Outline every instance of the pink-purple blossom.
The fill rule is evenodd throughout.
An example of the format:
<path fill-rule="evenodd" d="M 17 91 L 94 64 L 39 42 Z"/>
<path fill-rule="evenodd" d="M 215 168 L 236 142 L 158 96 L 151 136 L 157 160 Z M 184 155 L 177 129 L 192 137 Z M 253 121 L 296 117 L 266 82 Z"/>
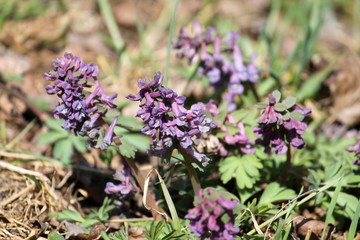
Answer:
<path fill-rule="evenodd" d="M 307 124 L 303 121 L 311 114 L 311 108 L 302 108 L 295 104 L 296 98 L 290 97 L 280 102 L 281 95 L 279 91 L 274 91 L 268 98 L 266 103 L 257 104 L 258 108 L 263 109 L 263 110 L 258 122 L 258 126 L 254 128 L 254 136 L 259 137 L 255 142 L 265 147 L 265 153 L 270 153 L 272 149 L 277 155 L 286 153 L 289 150 L 287 144 L 294 148 L 301 149 L 305 147 L 305 143 L 301 136 L 307 128 Z"/>
<path fill-rule="evenodd" d="M 187 58 L 189 65 L 199 64 L 198 71 L 199 75 L 210 79 L 209 85 L 215 88 L 216 93 L 222 91 L 227 87 L 227 92 L 223 99 L 224 101 L 228 101 L 228 111 L 231 112 L 237 108 L 234 100 L 235 96 L 243 93 L 245 89 L 243 85 L 244 82 L 257 83 L 260 73 L 255 66 L 256 54 L 253 54 L 251 62 L 247 65 L 244 63 L 242 54 L 236 40 L 240 38 L 239 32 L 229 32 L 225 39 L 215 32 L 214 28 L 210 27 L 206 30 L 203 30 L 201 24 L 197 22 L 192 23 L 193 32 L 192 36 L 186 28 L 181 29 L 177 40 L 173 42 L 173 48 L 178 50 L 177 55 L 178 58 Z M 213 51 L 208 50 L 210 47 L 214 49 Z"/>
<path fill-rule="evenodd" d="M 234 217 L 233 210 L 239 201 L 235 200 L 230 200 L 226 199 L 213 189 L 209 188 L 207 189 L 200 189 L 198 193 L 196 201 L 199 204 L 194 208 L 190 209 L 184 219 L 189 219 L 190 223 L 189 227 L 192 232 L 198 237 L 202 239 L 217 240 L 221 240 L 225 239 L 230 240 L 236 240 L 236 234 L 239 233 L 240 229 L 239 227 L 234 227 Z"/>
<path fill-rule="evenodd" d="M 139 191 L 139 189 L 131 177 L 131 170 L 129 166 L 125 163 L 123 168 L 121 169 L 117 169 L 115 174 L 114 175 L 114 180 L 116 180 L 120 182 L 119 184 L 116 184 L 112 182 L 107 182 L 105 190 L 105 193 L 110 195 L 117 194 L 120 200 L 125 198 L 125 197 L 131 193 L 135 193 L 135 192 Z"/>
<path fill-rule="evenodd" d="M 218 154 L 223 157 L 228 155 L 228 151 L 227 148 L 240 149 L 243 153 L 247 154 L 251 154 L 255 153 L 254 142 L 249 140 L 249 138 L 246 134 L 244 124 L 240 121 L 236 122 L 229 112 L 222 123 L 215 122 L 216 127 L 211 133 L 205 134 L 202 137 L 199 141 L 199 148 L 203 151 Z M 203 103 L 198 103 L 204 111 L 209 111 L 212 118 L 220 114 L 220 110 L 217 107 L 214 100 L 210 100 L 205 106 Z M 230 133 L 229 129 L 230 125 L 239 129 L 234 133 Z M 216 135 L 221 132 L 222 137 L 217 137 Z"/>

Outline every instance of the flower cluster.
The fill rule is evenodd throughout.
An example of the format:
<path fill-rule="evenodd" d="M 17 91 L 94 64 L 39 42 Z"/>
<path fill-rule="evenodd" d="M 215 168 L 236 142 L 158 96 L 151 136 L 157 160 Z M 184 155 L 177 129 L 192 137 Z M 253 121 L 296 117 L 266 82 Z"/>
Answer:
<path fill-rule="evenodd" d="M 350 152 L 354 152 L 356 157 L 359 158 L 352 163 L 355 165 L 360 165 L 360 140 L 358 140 L 354 145 L 346 148 L 346 150 Z"/>
<path fill-rule="evenodd" d="M 271 95 L 270 93 L 266 103 L 261 103 L 257 104 L 257 107 L 264 110 L 258 122 L 259 126 L 254 128 L 254 135 L 257 137 L 262 137 L 262 139 L 257 139 L 256 143 L 265 146 L 265 153 L 270 153 L 272 149 L 277 155 L 286 153 L 288 150 L 287 144 L 285 142 L 286 139 L 292 147 L 299 149 L 305 148 L 305 143 L 301 136 L 307 128 L 307 124 L 303 122 L 305 118 L 311 114 L 311 109 L 307 108 L 303 109 L 298 106 L 294 97 L 289 97 L 280 102 L 281 96 L 280 91 L 274 91 Z"/>
<path fill-rule="evenodd" d="M 229 112 L 222 123 L 214 122 L 217 127 L 215 131 L 219 133 L 215 135 L 207 134 L 200 139 L 199 148 L 203 151 L 212 152 L 218 154 L 223 157 L 228 155 L 228 152 L 225 147 L 229 147 L 233 149 L 240 149 L 243 153 L 247 154 L 251 154 L 255 153 L 254 142 L 251 142 L 246 134 L 244 124 L 240 121 L 236 122 Z M 208 104 L 205 105 L 201 103 L 197 103 L 203 108 L 204 111 L 209 111 L 212 118 L 220 114 L 220 111 L 215 104 L 214 100 L 210 100 Z M 229 127 L 237 129 L 235 133 L 229 130 Z M 222 137 L 218 137 L 219 134 Z"/>
<path fill-rule="evenodd" d="M 54 85 L 47 85 L 45 88 L 48 94 L 55 94 L 61 99 L 56 104 L 56 109 L 53 116 L 57 119 L 64 119 L 61 126 L 66 130 L 73 130 L 76 135 L 84 136 L 87 135 L 91 140 L 90 144 L 95 145 L 99 136 L 99 131 L 102 127 L 101 122 L 102 118 L 108 109 L 116 109 L 116 106 L 113 102 L 117 95 L 108 96 L 101 87 L 97 75 L 99 71 L 97 65 L 85 63 L 81 57 L 74 56 L 70 53 L 65 53 L 64 56 L 53 60 L 52 65 L 54 70 L 44 74 L 44 79 L 54 82 Z M 101 146 L 102 149 L 106 149 L 114 140 L 121 136 L 114 136 L 114 128 L 118 119 L 116 116 L 106 133 Z M 93 79 L 95 86 L 94 90 L 89 93 L 84 89 L 91 87 L 89 79 Z"/>
<path fill-rule="evenodd" d="M 219 240 L 223 239 L 232 240 L 236 239 L 236 234 L 239 233 L 240 229 L 239 227 L 234 227 L 234 219 L 233 210 L 239 201 L 235 200 L 228 200 L 223 197 L 213 189 L 209 188 L 205 190 L 200 189 L 198 193 L 197 199 L 198 205 L 194 208 L 190 209 L 185 217 L 185 218 L 190 220 L 189 228 L 196 236 L 201 238 L 202 240 L 207 238 L 211 240 Z M 207 235 L 212 234 L 209 236 Z"/>
<path fill-rule="evenodd" d="M 204 165 L 205 167 L 210 159 L 203 154 L 200 154 L 194 147 L 193 138 L 199 137 L 204 133 L 210 130 L 214 126 L 211 119 L 206 118 L 200 105 L 196 104 L 192 105 L 189 111 L 184 107 L 185 97 L 177 95 L 173 90 L 165 88 L 162 84 L 163 76 L 159 71 L 152 81 L 148 83 L 142 79 L 137 80 L 140 91 L 135 95 L 130 94 L 126 97 L 132 101 L 141 101 L 140 109 L 137 113 L 137 117 L 139 117 L 144 121 L 145 125 L 142 129 L 142 133 L 152 137 L 153 142 L 150 148 L 150 154 L 156 155 L 164 158 L 174 147 L 180 147 Z"/>
<path fill-rule="evenodd" d="M 244 92 L 243 82 L 257 83 L 260 73 L 255 66 L 256 54 L 253 53 L 252 62 L 246 66 L 243 61 L 240 49 L 237 42 L 240 36 L 238 32 L 230 32 L 225 40 L 222 40 L 220 35 L 216 34 L 215 30 L 210 26 L 208 30 L 203 32 L 200 23 L 194 21 L 193 26 L 194 33 L 193 37 L 185 28 L 181 29 L 177 40 L 173 42 L 173 48 L 178 49 L 177 58 L 187 58 L 190 66 L 196 63 L 199 63 L 198 74 L 204 76 L 210 79 L 210 86 L 213 86 L 217 92 L 222 91 L 227 84 L 227 93 L 223 100 L 229 102 L 228 109 L 230 112 L 236 109 L 236 105 L 234 101 L 235 96 Z M 211 47 L 213 47 L 213 51 L 207 50 Z"/>
<path fill-rule="evenodd" d="M 138 191 L 139 191 L 139 189 L 132 180 L 131 177 L 131 170 L 129 166 L 125 163 L 123 168 L 121 169 L 117 169 L 115 174 L 114 175 L 114 180 L 120 181 L 121 183 L 117 185 L 116 185 L 112 182 L 107 182 L 105 190 L 105 193 L 110 195 L 114 194 L 118 195 L 120 200 L 124 199 L 124 198 L 132 192 L 134 193 Z"/>

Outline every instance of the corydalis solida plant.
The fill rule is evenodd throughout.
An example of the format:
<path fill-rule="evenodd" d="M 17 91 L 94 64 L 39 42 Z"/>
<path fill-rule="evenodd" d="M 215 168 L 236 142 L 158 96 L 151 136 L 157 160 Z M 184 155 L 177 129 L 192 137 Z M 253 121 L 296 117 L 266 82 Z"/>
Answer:
<path fill-rule="evenodd" d="M 287 145 L 289 145 L 300 150 L 305 147 L 305 143 L 301 137 L 307 128 L 307 124 L 303 121 L 311 114 L 311 109 L 307 108 L 303 109 L 298 106 L 294 97 L 288 97 L 284 100 L 280 102 L 281 97 L 281 93 L 277 90 L 268 96 L 267 102 L 257 104 L 257 108 L 263 109 L 262 114 L 258 122 L 259 126 L 254 129 L 254 135 L 261 138 L 257 139 L 256 143 L 265 147 L 265 153 L 270 153 L 272 149 L 277 155 L 286 153 L 289 150 Z"/>
<path fill-rule="evenodd" d="M 91 139 L 89 147 L 99 147 L 106 150 L 110 144 L 115 140 L 121 136 L 114 136 L 114 130 L 118 117 L 116 117 L 108 128 L 100 147 L 98 144 L 99 132 L 102 128 L 104 123 L 103 119 L 108 109 L 116 109 L 116 105 L 112 101 L 117 97 L 117 93 L 109 97 L 103 90 L 97 77 L 99 70 L 97 65 L 85 63 L 81 57 L 74 56 L 70 53 L 65 53 L 64 57 L 60 57 L 52 61 L 52 65 L 54 70 L 44 74 L 44 79 L 54 82 L 54 85 L 47 85 L 45 88 L 48 94 L 56 94 L 61 100 L 56 103 L 56 109 L 53 116 L 57 119 L 64 119 L 61 126 L 66 130 L 73 130 L 76 135 L 87 136 Z M 95 86 L 94 90 L 90 91 L 90 80 L 92 79 Z"/>
<path fill-rule="evenodd" d="M 142 79 L 137 80 L 140 91 L 135 95 L 130 94 L 126 97 L 132 101 L 141 101 L 140 109 L 137 113 L 137 117 L 139 117 L 144 121 L 145 125 L 142 129 L 143 134 L 151 136 L 153 141 L 150 147 L 149 154 L 164 157 L 170 155 L 174 148 L 180 148 L 186 151 L 186 153 L 193 157 L 205 166 L 206 166 L 210 159 L 204 154 L 199 153 L 195 147 L 193 139 L 201 136 L 201 134 L 210 130 L 214 125 L 211 119 L 206 118 L 200 105 L 196 104 L 192 105 L 189 110 L 184 107 L 185 97 L 179 96 L 172 90 L 162 86 L 163 76 L 159 71 L 151 82 L 147 82 Z"/>
<path fill-rule="evenodd" d="M 190 220 L 189 228 L 196 236 L 202 239 L 221 240 L 221 239 L 234 240 L 236 239 L 236 234 L 240 231 L 240 227 L 234 227 L 234 217 L 233 210 L 236 206 L 238 202 L 237 200 L 229 200 L 220 195 L 220 193 L 215 190 L 211 188 L 204 189 L 200 189 L 196 198 L 195 199 L 195 203 L 196 207 L 189 210 L 185 218 Z M 211 234 L 211 236 L 207 235 Z"/>
<path fill-rule="evenodd" d="M 227 156 L 229 153 L 227 149 L 240 149 L 241 152 L 245 154 L 251 154 L 255 153 L 254 142 L 250 141 L 245 131 L 244 124 L 240 121 L 236 122 L 231 115 L 231 113 L 227 113 L 223 121 L 221 122 L 213 121 L 216 126 L 211 133 L 205 134 L 199 140 L 199 148 L 203 151 L 209 152 L 213 153 L 218 154 L 223 157 Z M 212 118 L 215 119 L 218 114 L 219 116 L 220 111 L 215 104 L 214 100 L 210 100 L 205 106 L 203 103 L 198 103 L 204 111 L 209 111 Z M 228 128 L 230 127 L 233 128 L 237 128 L 237 131 L 235 133 L 231 133 Z"/>
<path fill-rule="evenodd" d="M 177 55 L 178 58 L 187 58 L 189 65 L 199 64 L 198 71 L 199 75 L 210 79 L 209 85 L 215 88 L 215 92 L 221 92 L 227 85 L 227 92 L 223 99 L 223 100 L 228 102 L 228 111 L 231 112 L 236 109 L 236 105 L 234 101 L 235 96 L 244 92 L 243 82 L 257 83 L 260 73 L 255 66 L 256 54 L 253 54 L 251 63 L 246 66 L 244 63 L 240 49 L 237 43 L 237 41 L 241 35 L 237 32 L 232 32 L 228 33 L 227 38 L 223 40 L 220 35 L 216 34 L 214 28 L 210 27 L 204 32 L 200 23 L 195 22 L 192 24 L 193 34 L 192 36 L 186 28 L 181 29 L 177 40 L 173 41 L 173 48 L 178 50 Z M 213 52 L 208 49 L 213 47 Z"/>

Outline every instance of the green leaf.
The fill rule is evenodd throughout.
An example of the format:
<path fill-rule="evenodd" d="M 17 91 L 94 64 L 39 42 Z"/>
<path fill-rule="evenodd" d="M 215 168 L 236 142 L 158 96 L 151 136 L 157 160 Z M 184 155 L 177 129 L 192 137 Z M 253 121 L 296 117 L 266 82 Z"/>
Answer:
<path fill-rule="evenodd" d="M 278 112 L 282 112 L 286 110 L 287 108 L 287 106 L 282 103 L 277 103 L 274 105 L 274 109 Z"/>
<path fill-rule="evenodd" d="M 85 153 L 87 149 L 86 146 L 85 141 L 84 143 L 84 138 L 77 136 L 71 135 L 71 139 L 70 137 L 72 143 L 76 150 L 80 152 L 81 153 Z"/>
<path fill-rule="evenodd" d="M 237 186 L 241 189 L 248 188 L 252 188 L 257 179 L 260 175 L 259 171 L 263 166 L 258 158 L 254 155 L 248 155 L 250 154 L 240 157 L 232 156 L 228 157 L 223 161 L 219 164 L 219 170 L 221 174 L 221 179 L 225 185 L 229 181 L 234 177 L 236 180 Z"/>
<path fill-rule="evenodd" d="M 259 186 L 255 185 L 254 184 L 253 188 L 249 188 L 249 189 L 246 188 L 242 189 L 238 189 L 241 202 L 241 203 L 245 203 L 250 197 L 262 190 Z"/>
<path fill-rule="evenodd" d="M 289 108 L 293 107 L 296 103 L 296 98 L 292 96 L 288 96 L 285 100 L 282 101 L 282 105 L 283 104 L 288 108 Z"/>
<path fill-rule="evenodd" d="M 291 115 L 290 116 L 290 112 L 286 110 L 286 113 L 283 115 L 282 116 L 283 120 L 285 121 L 289 120 Z"/>
<path fill-rule="evenodd" d="M 338 197 L 336 201 L 337 204 L 343 208 L 348 215 L 348 217 L 349 217 L 353 216 L 356 210 L 358 202 L 358 199 L 353 195 L 347 193 L 341 192 L 340 192 Z M 327 192 L 330 197 L 333 198 L 334 194 L 334 192 L 330 191 L 328 192 Z"/>
<path fill-rule="evenodd" d="M 262 103 L 256 103 L 255 106 L 259 109 L 265 109 L 268 105 L 269 107 L 269 104 L 264 102 L 260 102 Z"/>
<path fill-rule="evenodd" d="M 281 94 L 279 90 L 276 90 L 272 92 L 273 97 L 275 98 L 277 104 L 279 102 L 281 98 Z"/>
<path fill-rule="evenodd" d="M 47 123 L 45 123 L 47 127 L 56 131 L 64 132 L 68 132 L 65 130 L 61 127 L 62 121 L 63 120 L 50 118 L 45 122 Z"/>
<path fill-rule="evenodd" d="M 232 123 L 226 122 L 225 125 L 226 129 L 228 130 L 230 135 L 235 135 L 238 131 L 239 133 L 239 127 L 233 125 Z"/>
<path fill-rule="evenodd" d="M 121 115 L 119 117 L 118 114 L 119 114 L 117 110 L 115 114 L 114 112 L 114 116 L 118 116 L 118 122 L 116 123 L 129 127 L 134 131 L 141 131 L 141 129 L 143 126 L 142 122 L 136 121 L 137 120 L 133 117 L 129 117 Z"/>
<path fill-rule="evenodd" d="M 63 164 L 70 164 L 71 162 L 71 157 L 73 153 L 73 149 L 72 142 L 70 139 L 63 139 L 61 140 L 55 144 L 53 151 L 53 153 L 55 157 L 60 159 Z"/>
<path fill-rule="evenodd" d="M 230 114 L 233 118 L 236 123 L 243 119 L 244 118 L 249 114 L 249 111 L 246 109 L 239 109 L 235 111 Z"/>
<path fill-rule="evenodd" d="M 148 148 L 150 144 L 150 140 L 147 136 L 140 134 L 138 134 L 126 132 L 124 133 L 118 133 L 124 136 L 121 138 L 120 139 L 122 143 L 126 144 L 130 144 L 134 146 L 139 150 L 142 151 L 146 151 Z"/>
<path fill-rule="evenodd" d="M 278 183 L 276 182 L 272 182 L 274 183 L 270 183 L 265 189 L 259 201 L 259 205 L 262 204 L 271 203 L 279 201 L 288 200 L 292 199 L 296 197 L 296 195 L 295 191 L 291 189 L 287 189 L 287 188 L 282 186 Z"/>
<path fill-rule="evenodd" d="M 88 228 L 99 223 L 100 221 L 96 219 L 86 219 L 79 225 L 84 228 Z"/>
<path fill-rule="evenodd" d="M 66 209 L 60 212 L 55 212 L 50 215 L 56 215 L 56 220 L 60 221 L 65 220 L 77 222 L 79 222 L 81 223 L 85 221 L 85 219 L 80 215 L 81 214 L 75 211 Z"/>
<path fill-rule="evenodd" d="M 62 138 L 64 138 L 68 136 L 68 133 L 64 131 L 62 132 L 55 131 L 51 131 L 51 132 L 40 134 L 37 139 L 37 144 L 42 145 L 47 144 L 51 144 L 57 141 Z"/>
<path fill-rule="evenodd" d="M 137 153 L 137 148 L 133 145 L 131 144 L 123 143 L 123 144 L 119 146 L 119 150 L 121 155 L 129 158 L 134 158 L 135 156 L 136 151 Z"/>
<path fill-rule="evenodd" d="M 305 117 L 304 116 L 301 112 L 295 110 L 291 112 L 290 111 L 290 116 L 294 118 L 295 120 L 299 121 L 303 121 Z"/>
<path fill-rule="evenodd" d="M 61 235 L 60 234 L 55 232 L 51 232 L 48 236 L 48 240 L 65 240 L 65 238 Z"/>

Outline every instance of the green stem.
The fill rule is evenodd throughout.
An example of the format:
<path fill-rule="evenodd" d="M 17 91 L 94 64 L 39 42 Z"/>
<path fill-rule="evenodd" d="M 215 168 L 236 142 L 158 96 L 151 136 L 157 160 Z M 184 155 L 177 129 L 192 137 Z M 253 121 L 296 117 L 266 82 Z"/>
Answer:
<path fill-rule="evenodd" d="M 178 6 L 178 0 L 175 0 L 175 4 L 173 10 L 172 16 L 170 24 L 169 35 L 167 47 L 167 52 L 166 61 L 164 77 L 164 87 L 167 87 L 168 77 L 168 72 L 170 56 L 171 44 L 172 40 L 172 36 L 174 28 L 175 19 L 177 6 Z"/>
<path fill-rule="evenodd" d="M 190 160 L 188 155 L 184 149 L 179 149 L 180 152 L 184 158 L 184 161 L 187 168 L 192 186 L 194 191 L 194 195 L 198 195 L 197 194 L 201 188 L 200 182 L 195 169 L 192 165 L 191 160 Z"/>

